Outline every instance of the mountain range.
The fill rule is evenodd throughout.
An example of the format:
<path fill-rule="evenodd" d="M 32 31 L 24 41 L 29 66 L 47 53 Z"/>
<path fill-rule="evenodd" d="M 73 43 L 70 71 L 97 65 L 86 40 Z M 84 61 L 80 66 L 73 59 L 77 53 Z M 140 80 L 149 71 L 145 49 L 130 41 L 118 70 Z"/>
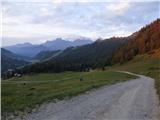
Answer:
<path fill-rule="evenodd" d="M 31 58 L 38 54 L 39 52 L 44 51 L 63 50 L 68 47 L 74 46 L 78 46 L 92 43 L 92 40 L 88 38 L 82 37 L 80 38 L 74 39 L 74 41 L 69 41 L 61 38 L 57 38 L 53 40 L 49 41 L 47 41 L 44 43 L 38 45 L 34 45 L 30 43 L 19 44 L 15 45 L 9 46 L 4 47 L 5 49 L 10 51 L 14 53 L 19 55 L 24 56 Z"/>
<path fill-rule="evenodd" d="M 54 57 L 51 57 L 51 58 L 47 60 L 42 62 L 38 62 L 30 66 L 27 66 L 24 68 L 25 72 L 53 72 L 72 71 L 80 71 L 86 68 L 87 67 L 93 68 L 100 67 L 110 64 L 110 61 L 113 54 L 120 46 L 124 45 L 127 41 L 127 39 L 125 38 L 110 38 L 112 39 L 100 40 L 99 40 L 91 44 L 83 45 L 84 46 L 71 47 L 67 48 Z"/>
<path fill-rule="evenodd" d="M 92 68 L 103 67 L 109 65 L 111 65 L 117 63 L 125 62 L 131 59 L 135 56 L 139 54 L 142 54 L 151 51 L 155 49 L 160 48 L 160 42 L 159 40 L 160 36 L 160 32 L 159 27 L 160 29 L 160 19 L 157 19 L 157 20 L 148 25 L 144 27 L 138 31 L 127 37 L 122 37 L 118 38 L 114 37 L 109 39 L 99 40 L 91 44 L 75 47 L 71 47 L 64 50 L 60 54 L 53 58 L 43 62 L 40 62 L 24 68 L 24 73 L 37 72 L 53 72 L 72 71 L 82 71 L 87 68 Z"/>
<path fill-rule="evenodd" d="M 127 37 L 113 37 L 109 39 L 104 39 L 102 40 L 100 39 L 94 42 L 88 40 L 79 43 L 80 40 L 75 41 L 73 42 L 69 42 L 59 38 L 53 41 L 48 41 L 43 44 L 39 45 L 37 45 L 38 47 L 43 46 L 45 46 L 45 49 L 42 49 L 36 52 L 37 54 L 32 55 L 34 60 L 35 59 L 40 61 L 26 66 L 22 69 L 19 69 L 25 73 L 30 73 L 49 72 L 53 72 L 74 71 L 83 71 L 87 68 L 93 68 L 91 69 L 107 66 L 118 63 L 122 63 L 131 60 L 135 56 L 140 54 L 144 54 L 153 50 L 160 48 L 160 40 L 159 42 L 160 34 L 160 19 L 158 19 L 151 23 L 152 24 L 147 25 L 138 31 Z M 32 52 L 33 50 L 28 48 L 30 48 L 34 46 L 34 49 L 36 49 L 35 45 L 32 45 L 28 43 L 23 44 L 12 47 L 13 48 L 18 48 L 20 47 L 22 51 L 24 47 L 28 52 Z M 24 60 L 24 57 L 22 57 L 18 56 L 13 53 L 9 52 L 9 56 L 16 59 L 21 58 L 20 60 Z M 3 48 L 2 51 L 3 52 L 8 54 Z M 3 60 L 2 62 L 4 63 L 8 60 Z M 66 45 L 62 45 L 63 42 Z M 2 57 L 4 56 L 2 52 Z M 8 65 L 9 61 L 9 59 L 7 63 Z M 13 68 L 15 68 L 14 65 Z"/>

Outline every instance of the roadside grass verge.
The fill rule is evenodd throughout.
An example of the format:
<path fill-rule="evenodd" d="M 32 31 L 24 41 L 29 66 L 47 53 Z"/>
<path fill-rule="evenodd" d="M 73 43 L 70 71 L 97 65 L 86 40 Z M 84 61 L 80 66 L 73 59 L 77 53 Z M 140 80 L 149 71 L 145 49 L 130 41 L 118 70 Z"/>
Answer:
<path fill-rule="evenodd" d="M 77 95 L 91 89 L 100 87 L 101 86 L 106 85 L 110 85 L 119 82 L 127 81 L 128 80 L 138 78 L 135 76 L 129 75 L 129 74 L 105 70 L 107 71 L 100 71 L 96 70 L 98 71 L 86 72 L 75 72 L 55 73 L 43 73 L 35 75 L 28 76 L 24 76 L 17 78 L 17 77 L 2 81 L 2 87 L 1 85 L 2 91 L 1 101 L 2 105 L 2 115 L 4 115 L 7 113 L 12 113 L 16 111 L 21 111 L 30 110 L 36 106 L 41 104 L 45 102 L 53 101 L 54 103 L 55 99 L 63 99 L 67 97 L 71 97 L 75 95 Z M 34 82 L 36 81 L 46 81 L 44 82 Z M 79 81 L 81 77 L 82 81 Z"/>
<path fill-rule="evenodd" d="M 135 58 L 130 61 L 120 65 L 120 64 L 115 65 L 110 68 L 112 70 L 120 70 L 129 71 L 134 73 L 141 74 L 148 76 L 149 76 L 155 80 L 155 87 L 157 91 L 158 96 L 159 94 L 159 100 L 160 98 L 160 49 L 156 49 L 158 50 L 155 50 L 149 53 L 143 55 L 139 55 L 135 57 Z"/>

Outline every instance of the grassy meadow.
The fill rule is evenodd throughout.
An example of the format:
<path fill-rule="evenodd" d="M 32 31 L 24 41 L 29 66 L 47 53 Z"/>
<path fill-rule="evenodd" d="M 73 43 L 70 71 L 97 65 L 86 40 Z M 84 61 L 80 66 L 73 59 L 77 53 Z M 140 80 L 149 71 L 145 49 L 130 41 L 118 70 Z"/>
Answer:
<path fill-rule="evenodd" d="M 31 110 L 32 108 L 45 102 L 54 101 L 57 99 L 62 99 L 74 96 L 75 95 L 79 94 L 91 89 L 99 87 L 105 85 L 110 85 L 115 83 L 137 78 L 134 76 L 123 73 L 111 71 L 105 70 L 107 71 L 95 70 L 97 71 L 85 72 L 75 72 L 53 73 L 43 73 L 39 74 L 27 75 L 20 77 L 14 77 L 7 80 L 2 81 L 2 100 L 1 98 L 2 106 L 2 115 L 5 113 L 11 113 L 17 111 Z"/>
<path fill-rule="evenodd" d="M 103 71 L 101 70 L 97 70 L 89 72 L 75 72 L 53 73 L 43 73 L 30 75 L 26 75 L 21 77 L 14 77 L 7 80 L 2 81 L 1 87 L 2 89 L 2 95 L 1 99 L 2 107 L 2 115 L 6 113 L 12 113 L 16 111 L 30 111 L 35 107 L 45 102 L 56 101 L 58 98 L 59 100 L 71 97 L 92 89 L 97 88 L 104 85 L 110 85 L 118 82 L 122 82 L 128 80 L 136 78 L 135 76 L 129 75 L 124 73 L 116 72 L 114 71 L 121 70 L 129 71 L 134 73 L 143 74 L 149 76 L 155 79 L 155 86 L 160 99 L 160 49 L 158 49 L 147 54 L 141 55 L 136 56 L 133 60 L 130 61 L 120 65 L 118 64 L 111 67 L 106 67 L 107 70 Z"/>

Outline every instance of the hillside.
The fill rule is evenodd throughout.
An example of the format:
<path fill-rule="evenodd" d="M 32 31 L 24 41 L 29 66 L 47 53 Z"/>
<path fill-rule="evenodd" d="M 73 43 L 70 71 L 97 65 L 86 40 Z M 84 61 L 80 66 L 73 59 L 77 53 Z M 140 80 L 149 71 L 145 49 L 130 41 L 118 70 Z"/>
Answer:
<path fill-rule="evenodd" d="M 40 61 L 43 61 L 48 59 L 52 59 L 50 58 L 57 56 L 61 51 L 62 50 L 58 50 L 54 51 L 42 51 L 32 58 Z"/>
<path fill-rule="evenodd" d="M 113 63 L 117 63 L 118 62 L 122 63 L 126 61 L 130 60 L 135 56 L 139 54 L 143 54 L 158 48 L 160 48 L 160 19 L 157 19 L 157 20 L 150 24 L 144 27 L 139 31 L 135 33 L 128 37 L 130 39 L 128 43 L 120 48 L 121 49 L 118 49 L 113 58 Z"/>
<path fill-rule="evenodd" d="M 139 31 L 130 36 L 130 39 L 127 44 L 118 49 L 114 56 L 112 62 L 113 64 L 117 63 L 110 69 L 123 70 L 128 71 L 136 73 L 145 75 L 154 78 L 155 82 L 155 86 L 160 99 L 160 96 L 160 54 L 160 19 L 157 19 L 157 20 L 148 25 L 144 27 Z"/>
<path fill-rule="evenodd" d="M 66 49 L 61 53 L 52 59 L 51 59 L 47 61 L 34 64 L 30 66 L 28 66 L 24 68 L 24 72 L 28 73 L 33 72 L 53 72 L 72 71 L 83 71 L 87 69 L 85 68 L 92 68 L 103 67 L 110 64 L 110 61 L 113 54 L 120 46 L 125 45 L 123 44 L 127 42 L 127 39 L 125 38 L 110 38 L 112 39 L 100 40 L 99 40 L 91 44 L 86 45 L 82 46 L 72 47 Z"/>
<path fill-rule="evenodd" d="M 99 66 L 103 66 L 109 64 L 110 58 L 111 58 L 113 53 L 128 40 L 124 39 L 126 38 L 110 38 L 112 39 L 101 40 L 97 40 L 95 43 L 78 47 L 75 47 L 69 48 L 63 51 L 63 53 L 53 59 L 53 61 L 63 61 L 69 63 L 74 63 L 79 64 L 77 63 L 85 64 L 89 66 L 95 67 Z"/>
<path fill-rule="evenodd" d="M 9 69 L 14 69 L 21 66 L 27 65 L 29 62 L 24 61 L 23 59 L 24 58 L 11 52 L 7 50 L 2 48 L 1 51 L 1 62 L 2 62 L 1 66 L 2 64 L 1 69 L 2 73 L 8 70 Z"/>
<path fill-rule="evenodd" d="M 144 75 L 149 76 L 153 78 L 154 78 L 155 82 L 155 86 L 160 99 L 160 48 L 157 49 L 153 50 L 144 54 L 135 56 L 132 60 L 129 61 L 122 64 L 117 64 L 111 67 L 110 69 L 114 70 L 118 70 L 129 71 L 135 73 Z"/>

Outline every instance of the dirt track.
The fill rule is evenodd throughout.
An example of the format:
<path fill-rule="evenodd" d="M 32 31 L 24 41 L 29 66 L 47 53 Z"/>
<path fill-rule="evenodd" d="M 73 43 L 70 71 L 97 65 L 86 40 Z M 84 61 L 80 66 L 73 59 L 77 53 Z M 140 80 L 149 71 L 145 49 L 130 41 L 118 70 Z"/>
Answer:
<path fill-rule="evenodd" d="M 37 112 L 31 113 L 26 116 L 26 120 L 159 120 L 160 118 L 160 110 L 158 107 L 158 100 L 154 87 L 154 80 L 151 78 L 140 75 L 139 76 L 140 78 L 122 83 L 120 83 L 110 86 L 105 86 L 100 88 L 96 90 L 93 90 L 84 94 L 80 95 L 69 100 L 66 100 L 60 101 L 56 103 L 51 103 L 42 105 Z"/>

